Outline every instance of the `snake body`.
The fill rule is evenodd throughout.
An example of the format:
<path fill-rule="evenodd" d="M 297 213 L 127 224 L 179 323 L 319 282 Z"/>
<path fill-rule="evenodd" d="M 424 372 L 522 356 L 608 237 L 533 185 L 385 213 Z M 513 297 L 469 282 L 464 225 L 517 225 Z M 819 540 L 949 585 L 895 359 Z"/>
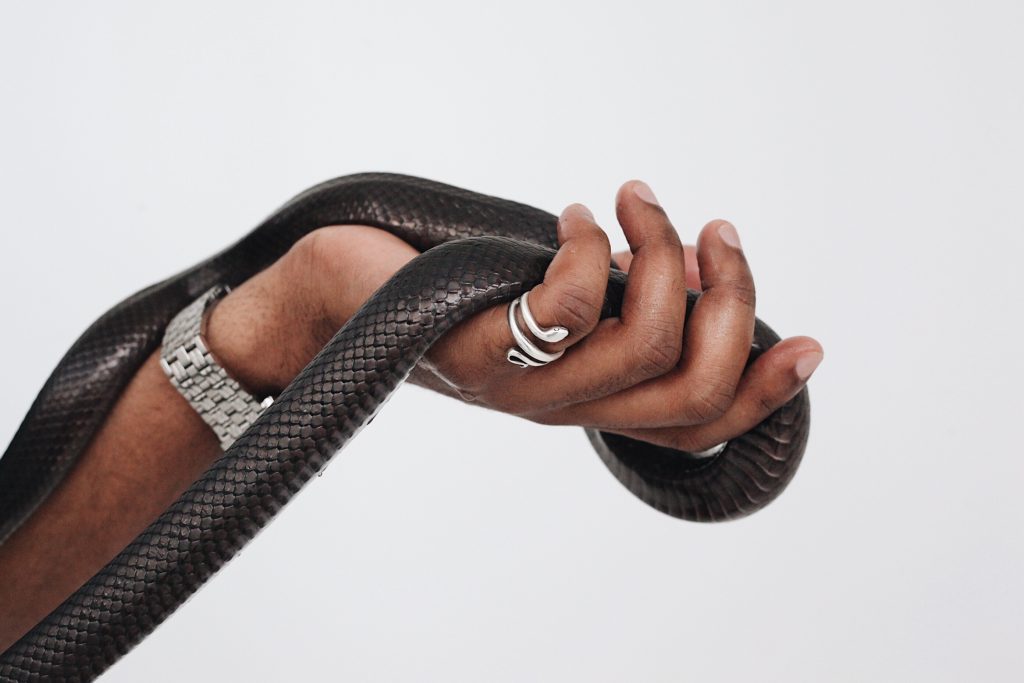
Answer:
<path fill-rule="evenodd" d="M 371 418 L 443 332 L 483 309 L 511 300 L 540 283 L 557 247 L 555 216 L 531 207 L 418 178 L 374 173 L 341 177 L 313 187 L 292 199 L 236 244 L 181 273 L 136 293 L 104 314 L 75 342 L 48 379 L 0 462 L 0 543 L 7 539 L 59 483 L 99 429 L 127 383 L 157 346 L 171 317 L 217 282 L 236 286 L 279 259 L 301 236 L 328 224 L 363 224 L 385 229 L 422 251 L 376 292 L 247 431 L 180 498 L 105 567 L 0 657 L 0 681 L 77 681 L 94 679 L 161 623 L 263 527 Z M 689 520 L 716 521 L 747 515 L 772 501 L 791 480 L 805 449 L 809 426 L 809 401 L 806 388 L 774 414 L 713 457 L 701 457 L 589 429 L 590 442 L 616 478 L 644 502 L 668 514 Z M 602 317 L 617 316 L 622 301 L 625 273 L 611 270 Z M 780 339 L 769 327 L 757 319 L 751 360 Z M 698 295 L 690 291 L 688 304 L 691 308 Z"/>

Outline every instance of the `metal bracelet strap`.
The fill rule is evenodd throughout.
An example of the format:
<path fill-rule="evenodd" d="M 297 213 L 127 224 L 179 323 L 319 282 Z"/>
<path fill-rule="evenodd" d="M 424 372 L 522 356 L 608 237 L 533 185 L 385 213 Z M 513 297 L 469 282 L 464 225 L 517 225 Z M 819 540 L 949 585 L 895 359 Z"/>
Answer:
<path fill-rule="evenodd" d="M 224 451 L 247 429 L 273 400 L 270 396 L 261 402 L 243 389 L 214 359 L 202 339 L 201 328 L 204 314 L 210 305 L 230 291 L 226 286 L 216 285 L 180 312 L 166 328 L 161 354 L 161 366 L 171 383 L 188 401 L 193 408 L 214 431 Z"/>

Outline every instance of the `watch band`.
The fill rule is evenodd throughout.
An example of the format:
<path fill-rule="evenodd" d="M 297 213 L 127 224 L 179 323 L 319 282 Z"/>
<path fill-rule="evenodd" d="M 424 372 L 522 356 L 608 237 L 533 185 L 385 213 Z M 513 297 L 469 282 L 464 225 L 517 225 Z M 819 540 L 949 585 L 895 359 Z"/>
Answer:
<path fill-rule="evenodd" d="M 215 432 L 222 447 L 225 451 L 256 419 L 273 400 L 271 396 L 261 401 L 244 390 L 212 356 L 202 338 L 202 325 L 204 314 L 211 305 L 230 291 L 226 285 L 216 285 L 178 313 L 165 330 L 161 352 L 161 366 L 171 383 L 188 401 L 193 408 Z"/>

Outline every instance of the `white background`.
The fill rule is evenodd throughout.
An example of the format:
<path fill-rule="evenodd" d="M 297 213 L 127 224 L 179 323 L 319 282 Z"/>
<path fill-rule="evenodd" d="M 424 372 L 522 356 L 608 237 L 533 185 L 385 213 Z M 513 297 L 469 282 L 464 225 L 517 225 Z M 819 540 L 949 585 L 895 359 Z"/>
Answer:
<path fill-rule="evenodd" d="M 0 300 L 2 376 L 0 440 L 9 439 L 55 362 L 84 328 L 115 301 L 232 243 L 291 195 L 327 177 L 370 169 L 421 175 L 557 211 L 572 200 L 589 203 L 621 249 L 611 203 L 619 183 L 635 176 L 649 181 L 688 242 L 711 217 L 735 221 L 758 282 L 759 315 L 783 335 L 810 334 L 822 341 L 827 356 L 812 381 L 813 427 L 805 464 L 779 502 L 747 520 L 709 527 L 676 521 L 645 507 L 610 477 L 577 429 L 543 427 L 465 406 L 411 386 L 233 563 L 105 677 L 109 681 L 445 680 L 466 681 L 1019 680 L 1024 673 L 1024 589 L 1021 304 L 1024 11 L 1019 3 L 642 3 L 465 3 L 173 3 L 70 3 L 5 3 L 0 18 Z"/>

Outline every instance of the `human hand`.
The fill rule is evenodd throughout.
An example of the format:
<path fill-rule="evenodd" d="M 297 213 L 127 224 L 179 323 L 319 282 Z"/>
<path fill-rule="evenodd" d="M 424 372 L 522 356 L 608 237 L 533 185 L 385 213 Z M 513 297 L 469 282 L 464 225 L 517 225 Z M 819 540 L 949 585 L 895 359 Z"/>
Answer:
<path fill-rule="evenodd" d="M 432 347 L 410 380 L 464 400 L 542 423 L 583 425 L 690 452 L 703 450 L 750 430 L 796 394 L 822 358 L 821 344 L 808 337 L 791 337 L 772 347 L 745 369 L 753 334 L 755 288 L 734 228 L 726 221 L 712 221 L 700 232 L 696 247 L 685 247 L 648 187 L 634 180 L 621 188 L 616 199 L 617 216 L 631 249 L 628 254 L 616 254 L 616 262 L 630 273 L 620 317 L 598 320 L 609 272 L 609 240 L 584 207 L 573 204 L 564 211 L 558 223 L 559 249 L 541 284 L 530 293 L 531 308 L 541 326 L 562 325 L 571 331 L 565 341 L 537 344 L 546 351 L 568 350 L 561 359 L 544 367 L 521 369 L 505 361 L 505 351 L 514 345 L 503 306 L 490 308 L 451 330 Z M 207 332 L 211 350 L 234 376 L 257 392 L 278 393 L 383 282 L 419 252 L 383 230 L 361 226 L 334 226 L 312 232 L 270 268 L 243 284 L 212 311 Z M 688 320 L 686 314 L 686 286 L 702 292 Z"/>

